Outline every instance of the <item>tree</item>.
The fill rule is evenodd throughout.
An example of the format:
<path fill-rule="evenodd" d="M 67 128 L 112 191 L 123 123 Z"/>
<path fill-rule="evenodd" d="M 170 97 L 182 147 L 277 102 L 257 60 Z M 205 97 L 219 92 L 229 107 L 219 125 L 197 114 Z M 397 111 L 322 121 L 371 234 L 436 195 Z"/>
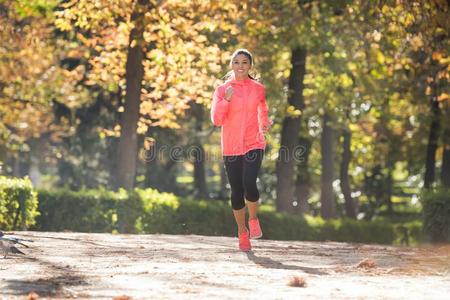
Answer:
<path fill-rule="evenodd" d="M 116 134 L 120 130 L 116 187 L 132 188 L 136 172 L 137 138 L 136 134 L 145 134 L 149 127 L 156 126 L 178 128 L 177 119 L 189 107 L 188 103 L 193 100 L 199 103 L 209 103 L 211 85 L 204 84 L 213 81 L 212 73 L 219 68 L 216 57 L 220 57 L 218 45 L 209 42 L 207 35 L 219 27 L 224 31 L 234 31 L 234 26 L 227 22 L 235 12 L 235 5 L 220 1 L 212 3 L 206 2 L 189 2 L 177 0 L 167 1 L 108 1 L 104 0 L 95 2 L 84 1 L 71 1 L 61 5 L 64 9 L 58 13 L 57 25 L 62 30 L 70 32 L 78 32 L 78 37 L 91 52 L 89 61 L 92 66 L 87 83 L 100 85 L 108 89 L 125 91 L 124 107 L 120 108 L 123 113 L 121 126 L 114 129 Z"/>
<path fill-rule="evenodd" d="M 140 114 L 139 112 L 141 97 L 141 84 L 144 76 L 143 57 L 143 36 L 145 28 L 144 20 L 145 12 L 154 9 L 154 4 L 143 0 L 139 0 L 135 5 L 134 10 L 131 16 L 132 28 L 130 32 L 129 44 L 127 52 L 127 58 L 125 70 L 126 90 L 124 108 L 124 112 L 121 119 L 121 127 L 120 138 L 118 146 L 118 156 L 117 171 L 115 181 L 115 187 L 118 188 L 122 187 L 130 191 L 134 186 L 136 171 L 138 141 L 137 136 L 138 123 Z M 150 51 L 154 47 L 154 43 L 150 43 Z"/>
<path fill-rule="evenodd" d="M 300 127 L 300 116 L 296 113 L 292 113 L 287 115 L 283 121 L 281 136 L 279 157 L 277 163 L 277 198 L 276 202 L 278 211 L 293 211 L 294 193 L 294 162 L 294 152 L 298 143 L 298 134 Z M 289 79 L 288 90 L 288 100 L 291 110 L 295 112 L 304 109 L 303 96 L 303 79 L 305 74 L 306 56 L 306 49 L 299 47 L 292 50 L 292 54 L 291 61 L 292 67 Z"/>
<path fill-rule="evenodd" d="M 200 135 L 203 131 L 204 111 L 204 106 L 198 103 L 192 102 L 191 107 L 191 114 L 194 119 L 194 129 L 192 143 L 190 143 L 190 147 L 192 147 L 189 152 L 193 157 L 191 158 L 193 162 L 194 172 L 194 184 L 195 196 L 203 199 L 208 198 L 208 189 L 206 183 L 206 172 L 205 168 L 206 154 L 205 150 L 203 146 L 203 140 Z"/>
<path fill-rule="evenodd" d="M 4 171 L 17 176 L 22 176 L 28 173 L 28 165 L 35 159 L 30 156 L 35 145 L 42 145 L 41 140 L 48 140 L 52 142 L 58 142 L 64 137 L 70 135 L 70 120 L 64 117 L 55 121 L 54 114 L 63 102 L 66 108 L 73 109 L 89 101 L 85 88 L 76 85 L 82 76 L 84 70 L 80 68 L 69 70 L 60 65 L 58 58 L 66 51 L 65 44 L 55 36 L 51 26 L 53 19 L 53 10 L 56 5 L 56 1 L 49 1 L 44 3 L 16 1 L 8 2 L 3 1 L 0 6 L 2 12 L 0 16 L 1 35 L 2 43 L 0 47 L 0 110 L 0 147 L 4 148 L 5 156 L 1 158 L 2 162 L 12 157 L 12 164 L 17 166 L 23 163 L 26 165 L 25 170 L 19 172 L 16 166 L 11 171 L 6 167 Z"/>

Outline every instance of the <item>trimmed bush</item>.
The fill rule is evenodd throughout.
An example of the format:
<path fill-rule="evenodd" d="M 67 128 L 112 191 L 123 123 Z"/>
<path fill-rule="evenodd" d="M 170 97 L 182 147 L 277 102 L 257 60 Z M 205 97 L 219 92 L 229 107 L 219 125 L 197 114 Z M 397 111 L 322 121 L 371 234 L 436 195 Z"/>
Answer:
<path fill-rule="evenodd" d="M 50 191 L 46 190 L 39 190 L 39 210 L 41 214 L 37 219 L 37 223 L 34 229 L 45 231 L 60 231 L 97 232 L 111 232 L 117 229 L 117 208 L 120 207 L 120 202 L 128 198 L 126 193 L 122 192 L 117 193 L 101 190 L 90 190 L 72 191 L 64 189 Z"/>
<path fill-rule="evenodd" d="M 176 212 L 180 204 L 180 200 L 173 194 L 163 192 L 162 194 L 155 189 L 135 189 L 135 193 L 139 198 L 142 204 L 143 209 L 141 212 L 139 222 L 141 227 L 141 231 L 147 233 L 181 233 L 181 229 L 180 224 L 177 223 L 175 219 Z"/>
<path fill-rule="evenodd" d="M 15 230 L 20 229 L 24 230 L 35 223 L 35 218 L 39 213 L 37 209 L 38 205 L 37 198 L 37 194 L 31 182 L 28 177 L 22 178 L 24 179 L 0 176 L 0 229 L 5 230 Z"/>
<path fill-rule="evenodd" d="M 297 215 L 291 215 L 283 213 L 277 212 L 269 212 L 262 210 L 259 214 L 259 218 L 263 227 L 264 238 L 270 239 L 289 240 L 314 240 L 318 238 L 317 232 L 315 227 L 309 224 L 303 216 Z"/>
<path fill-rule="evenodd" d="M 439 243 L 450 242 L 450 189 L 439 188 L 439 189 L 424 191 L 421 196 L 421 199 L 423 207 L 424 227 L 424 231 L 432 243 Z"/>

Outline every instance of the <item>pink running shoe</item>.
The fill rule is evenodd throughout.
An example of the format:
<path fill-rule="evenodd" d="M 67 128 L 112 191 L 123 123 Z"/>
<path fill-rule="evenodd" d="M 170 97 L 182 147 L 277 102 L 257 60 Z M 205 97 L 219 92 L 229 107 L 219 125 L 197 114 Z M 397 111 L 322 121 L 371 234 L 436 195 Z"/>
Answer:
<path fill-rule="evenodd" d="M 238 233 L 239 241 L 239 246 L 240 250 L 246 252 L 251 250 L 251 245 L 249 237 L 249 234 L 248 229 L 247 231 L 242 233 Z"/>
<path fill-rule="evenodd" d="M 253 239 L 257 239 L 261 238 L 263 234 L 259 223 L 259 219 L 252 219 L 254 220 L 249 220 L 250 238 Z"/>

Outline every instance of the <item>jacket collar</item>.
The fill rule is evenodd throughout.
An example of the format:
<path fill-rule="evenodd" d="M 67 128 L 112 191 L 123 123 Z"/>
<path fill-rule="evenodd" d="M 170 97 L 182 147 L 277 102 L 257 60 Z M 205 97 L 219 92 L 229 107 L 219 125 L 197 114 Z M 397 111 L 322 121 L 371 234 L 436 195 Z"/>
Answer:
<path fill-rule="evenodd" d="M 247 78 L 243 80 L 237 80 L 233 78 L 231 78 L 230 81 L 230 83 L 234 85 L 234 84 L 239 85 L 249 85 L 253 80 L 249 78 Z"/>

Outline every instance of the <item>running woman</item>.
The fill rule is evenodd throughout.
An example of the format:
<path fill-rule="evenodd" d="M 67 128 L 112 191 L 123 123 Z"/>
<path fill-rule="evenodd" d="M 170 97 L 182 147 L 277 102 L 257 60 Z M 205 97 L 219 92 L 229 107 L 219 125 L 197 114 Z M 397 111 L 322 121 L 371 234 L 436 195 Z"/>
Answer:
<path fill-rule="evenodd" d="M 256 239 L 262 237 L 262 232 L 257 214 L 259 195 L 256 183 L 259 169 L 260 169 L 266 145 L 264 134 L 268 132 L 272 123 L 268 117 L 268 108 L 265 98 L 265 87 L 249 74 L 254 61 L 251 53 L 245 49 L 238 49 L 233 53 L 230 62 L 231 71 L 227 74 L 228 79 L 215 90 L 211 110 L 211 120 L 215 126 L 221 126 L 221 148 L 226 172 L 231 189 L 231 202 L 234 216 L 238 229 L 239 248 L 243 251 L 251 251 L 250 239 Z M 246 203 L 249 215 L 248 229 L 246 225 Z"/>

